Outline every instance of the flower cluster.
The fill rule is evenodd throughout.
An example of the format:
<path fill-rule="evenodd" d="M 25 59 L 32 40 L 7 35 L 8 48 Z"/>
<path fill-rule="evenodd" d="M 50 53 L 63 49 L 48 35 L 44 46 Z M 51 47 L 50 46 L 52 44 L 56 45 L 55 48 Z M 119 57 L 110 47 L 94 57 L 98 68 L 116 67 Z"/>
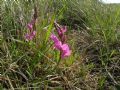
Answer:
<path fill-rule="evenodd" d="M 33 40 L 34 36 L 35 38 L 36 32 L 33 28 L 35 24 L 36 20 L 34 19 L 29 23 L 27 25 L 28 30 L 29 28 L 29 34 L 28 32 L 25 36 L 26 41 L 30 41 Z"/>
<path fill-rule="evenodd" d="M 71 51 L 68 45 L 68 44 L 65 43 L 66 37 L 64 33 L 67 31 L 67 28 L 65 27 L 58 26 L 60 25 L 55 22 L 55 26 L 57 30 L 59 38 L 61 39 L 59 40 L 57 36 L 53 34 L 51 34 L 50 38 L 53 40 L 54 44 L 54 48 L 60 51 L 61 55 L 61 58 L 63 58 L 67 57 L 71 55 Z"/>
<path fill-rule="evenodd" d="M 55 26 L 56 29 L 60 39 L 62 43 L 64 43 L 66 39 L 66 35 L 64 34 L 67 30 L 67 27 L 65 26 L 60 26 L 58 23 L 54 22 Z"/>

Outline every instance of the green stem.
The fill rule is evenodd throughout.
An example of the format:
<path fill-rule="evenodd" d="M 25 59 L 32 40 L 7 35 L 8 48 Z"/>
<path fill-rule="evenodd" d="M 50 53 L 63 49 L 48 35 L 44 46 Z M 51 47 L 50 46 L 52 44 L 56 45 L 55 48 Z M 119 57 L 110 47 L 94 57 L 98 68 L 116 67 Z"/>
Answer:
<path fill-rule="evenodd" d="M 54 70 L 58 67 L 61 60 L 61 51 L 60 54 L 59 59 L 56 65 L 53 70 Z"/>

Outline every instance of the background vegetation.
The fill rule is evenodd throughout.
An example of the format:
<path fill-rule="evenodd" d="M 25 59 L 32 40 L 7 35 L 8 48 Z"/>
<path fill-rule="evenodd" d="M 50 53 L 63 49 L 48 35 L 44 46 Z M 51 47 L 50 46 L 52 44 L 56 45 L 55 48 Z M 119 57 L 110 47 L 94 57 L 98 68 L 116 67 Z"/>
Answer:
<path fill-rule="evenodd" d="M 106 5 L 96 0 L 1 0 L 0 4 L 1 8 L 0 13 L 1 26 L 0 37 L 0 86 L 1 90 L 5 89 L 16 90 L 60 90 L 120 90 L 120 4 L 115 4 Z M 57 61 L 58 63 L 59 53 L 51 48 L 52 43 L 49 38 L 51 32 L 55 31 L 53 24 L 55 20 L 62 25 L 66 25 L 68 30 L 67 33 L 67 41 L 69 44 L 72 51 L 72 55 L 64 60 L 61 60 L 60 64 L 56 67 Z M 34 40 L 30 42 L 26 42 L 24 36 L 27 31 L 26 24 L 30 22 L 33 17 L 35 7 L 37 10 L 37 19 L 36 28 L 37 34 Z"/>

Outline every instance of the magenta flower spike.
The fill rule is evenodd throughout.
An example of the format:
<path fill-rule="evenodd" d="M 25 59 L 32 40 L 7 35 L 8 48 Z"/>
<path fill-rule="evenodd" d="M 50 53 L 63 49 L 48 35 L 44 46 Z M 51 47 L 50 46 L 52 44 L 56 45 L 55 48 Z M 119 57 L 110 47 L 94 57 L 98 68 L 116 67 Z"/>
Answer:
<path fill-rule="evenodd" d="M 37 18 L 37 7 L 35 5 L 34 10 L 33 18 L 27 25 L 27 27 L 29 30 L 27 34 L 25 36 L 26 41 L 34 40 L 32 39 L 35 37 L 36 33 L 36 25 L 35 25 Z"/>
<path fill-rule="evenodd" d="M 54 44 L 54 48 L 60 51 L 61 53 L 61 57 L 63 58 L 67 57 L 71 55 L 71 50 L 70 50 L 68 45 L 66 44 L 62 44 L 61 40 L 60 42 L 59 40 L 53 33 L 50 38 L 53 40 Z"/>
<path fill-rule="evenodd" d="M 33 30 L 33 26 L 35 25 L 36 20 L 34 19 L 29 23 L 27 25 L 28 30 L 29 28 L 29 34 L 28 32 L 25 36 L 26 41 L 30 41 L 33 40 L 34 36 L 35 38 L 36 32 L 37 31 Z"/>
<path fill-rule="evenodd" d="M 68 45 L 68 44 L 65 43 L 66 39 L 65 31 L 66 32 L 67 31 L 67 27 L 65 26 L 60 26 L 55 20 L 54 24 L 58 34 L 59 38 L 58 40 L 58 37 L 56 36 L 57 35 L 51 34 L 50 38 L 53 40 L 54 44 L 54 48 L 60 51 L 60 58 L 62 58 L 62 59 L 71 55 L 71 51 Z M 59 39 L 60 39 L 60 40 L 59 41 Z"/>

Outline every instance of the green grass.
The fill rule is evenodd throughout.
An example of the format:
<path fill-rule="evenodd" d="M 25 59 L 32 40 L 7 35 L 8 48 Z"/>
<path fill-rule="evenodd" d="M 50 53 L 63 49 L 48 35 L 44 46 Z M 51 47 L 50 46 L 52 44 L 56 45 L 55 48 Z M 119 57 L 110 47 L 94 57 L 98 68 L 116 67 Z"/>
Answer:
<path fill-rule="evenodd" d="M 3 0 L 0 2 L 1 6 L 1 15 L 0 13 L 1 20 L 0 43 L 0 89 L 21 90 L 27 90 L 31 89 L 36 90 L 80 90 L 78 89 L 85 90 L 112 90 L 116 89 L 119 90 L 120 86 L 120 26 L 120 6 L 112 4 L 110 5 L 103 4 L 94 0 L 44 0 Z M 62 25 L 67 25 L 68 30 L 67 33 L 67 42 L 72 50 L 72 54 L 71 56 L 60 61 L 58 65 L 60 53 L 56 50 L 53 49 L 53 44 L 49 38 L 51 33 L 52 32 L 56 33 L 54 25 L 55 19 Z M 26 24 L 30 22 L 33 16 L 33 12 L 35 7 L 37 7 L 38 14 L 37 18 L 36 27 L 37 34 L 33 41 L 29 42 L 26 42 L 24 36 L 27 31 Z"/>

